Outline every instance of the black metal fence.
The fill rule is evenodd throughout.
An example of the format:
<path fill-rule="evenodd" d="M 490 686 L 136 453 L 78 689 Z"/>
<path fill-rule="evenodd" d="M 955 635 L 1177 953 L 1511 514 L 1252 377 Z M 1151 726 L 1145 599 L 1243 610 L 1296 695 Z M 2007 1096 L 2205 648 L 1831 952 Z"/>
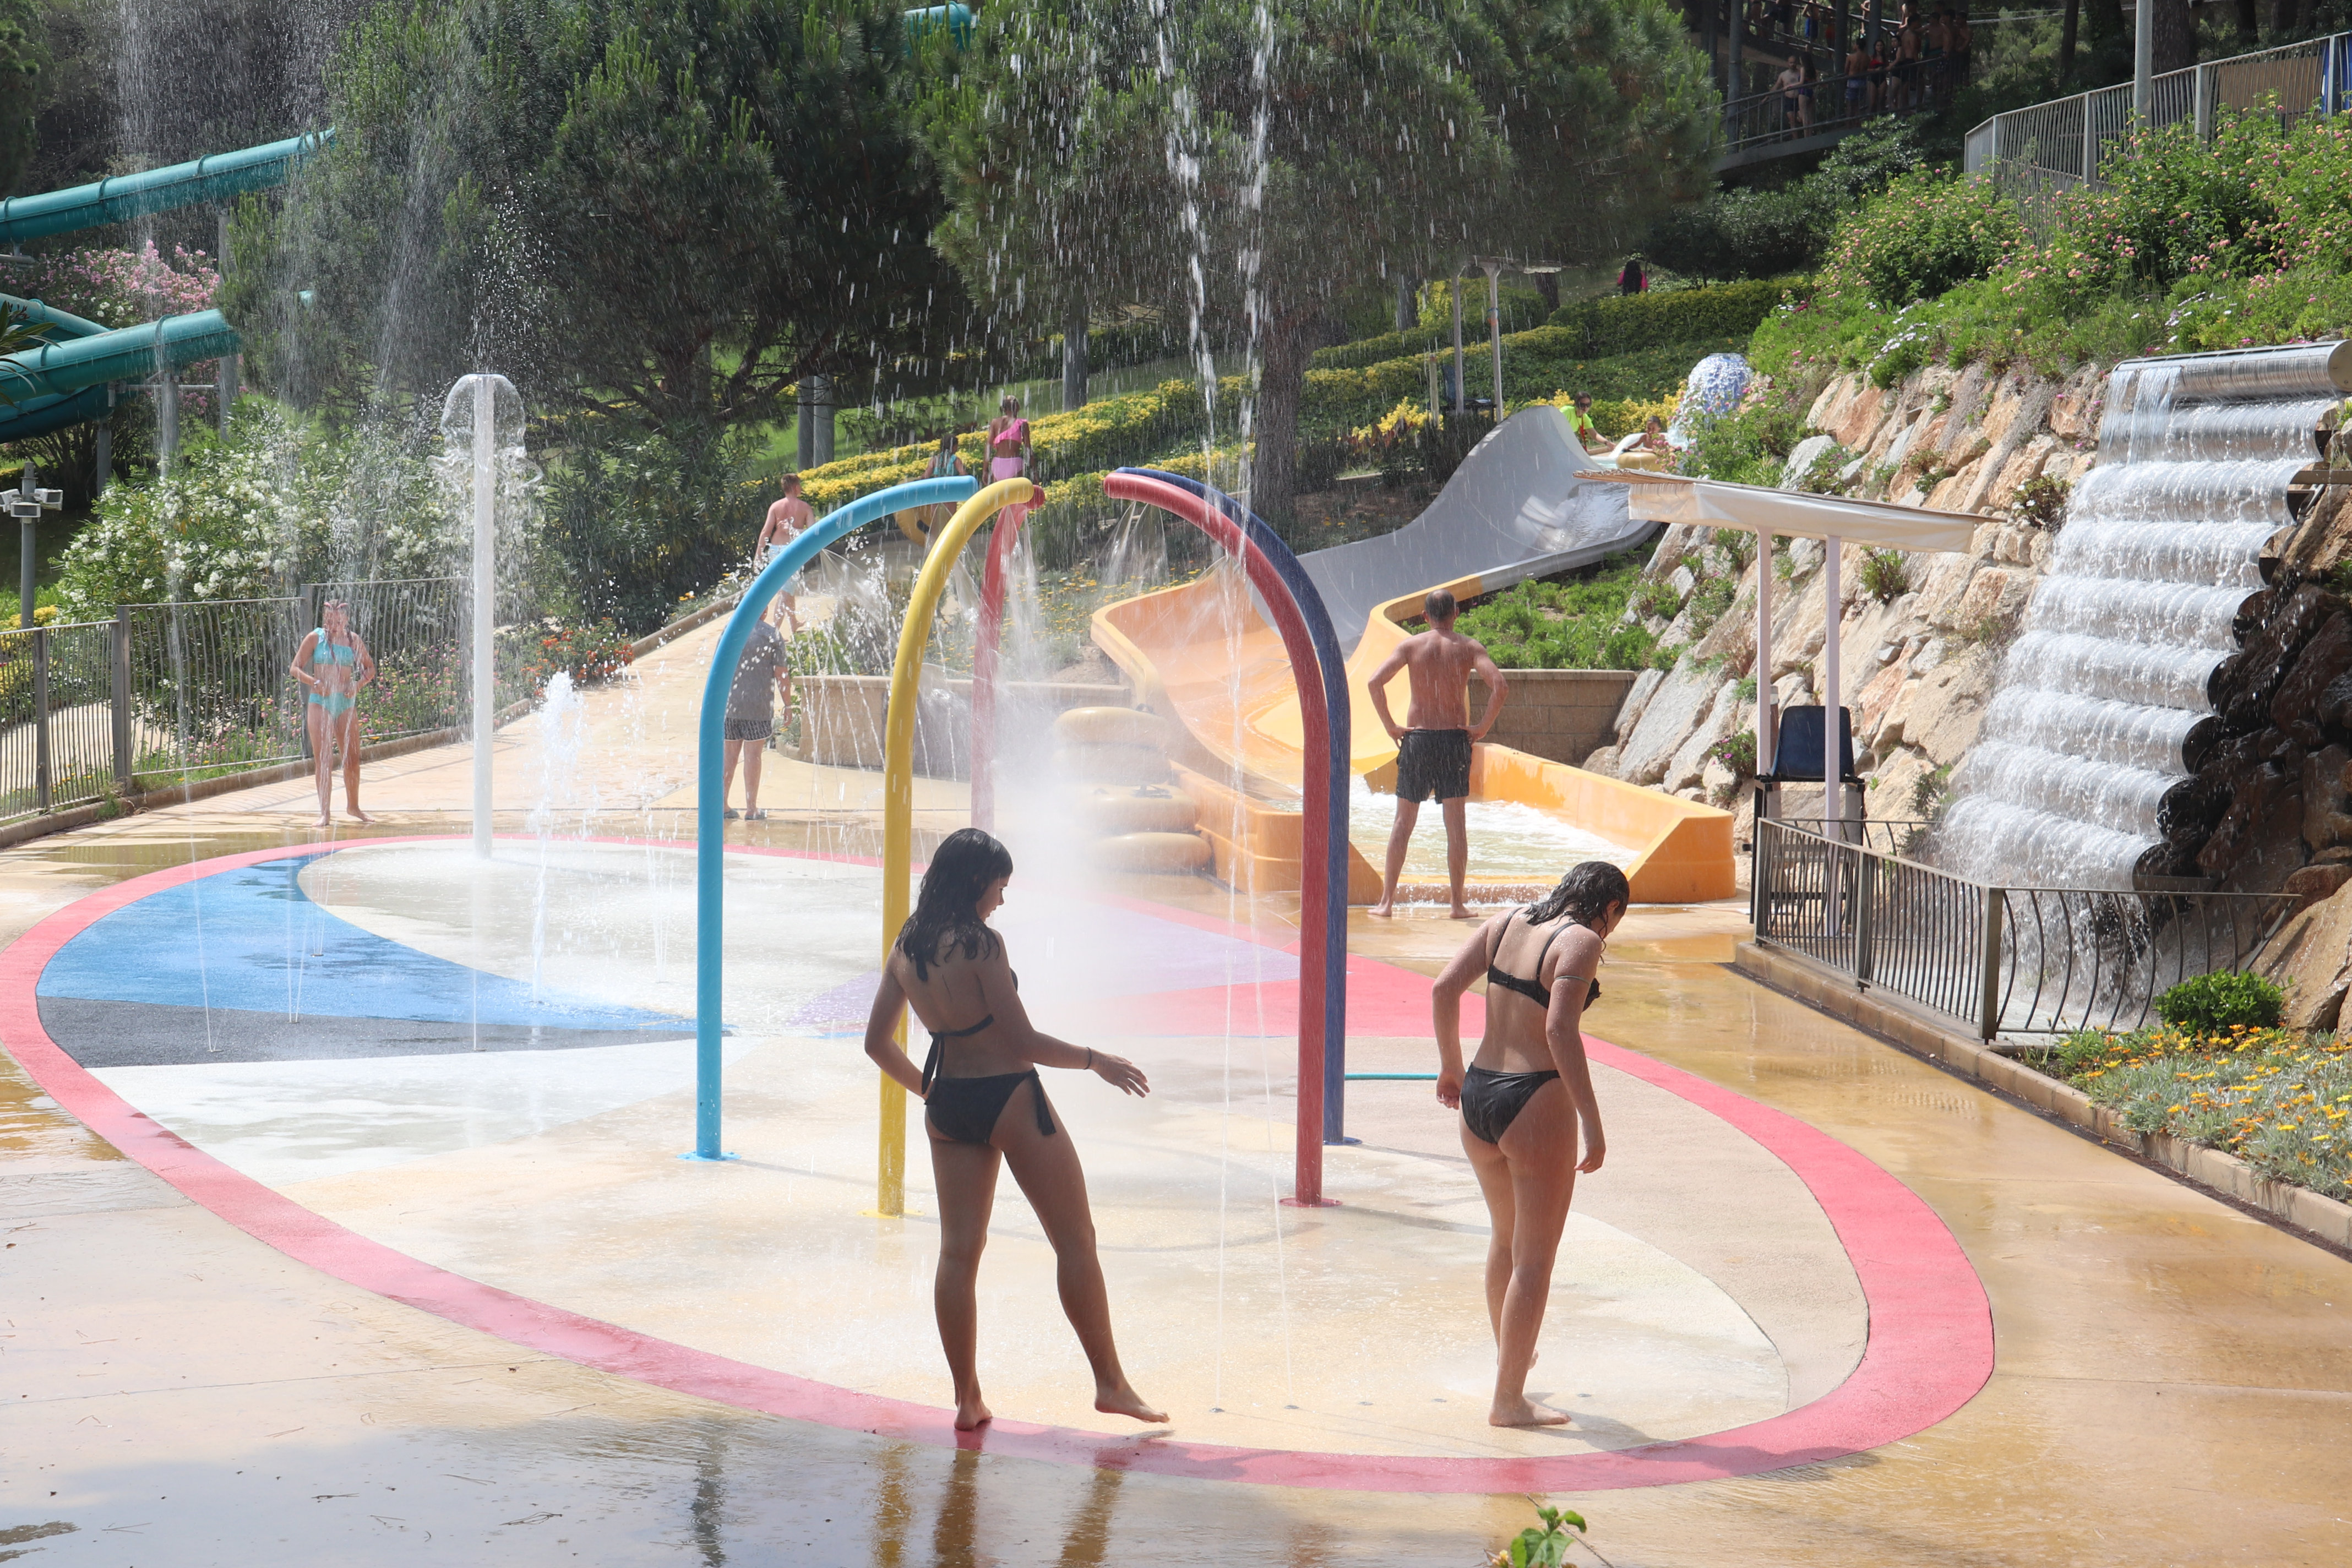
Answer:
<path fill-rule="evenodd" d="M 113 620 L 0 632 L 0 821 L 82 805 L 163 783 L 299 760 L 308 755 L 304 689 L 289 670 L 295 652 L 329 598 L 348 601 L 352 629 L 368 643 L 379 677 L 359 704 L 361 742 L 373 744 L 459 725 L 467 679 L 460 658 L 465 585 L 460 578 L 309 584 L 295 595 L 269 599 L 120 606 Z"/>
<path fill-rule="evenodd" d="M 1891 853 L 1909 823 L 1844 824 L 1843 839 L 1783 822 L 1765 820 L 1756 823 L 1752 912 L 1758 939 L 1962 1021 L 1987 1040 L 2007 1034 L 2061 1034 L 2083 1027 L 2136 1028 L 2152 1020 L 2156 997 L 2183 979 L 2248 965 L 2294 911 L 2297 901 L 2288 895 L 1993 887 L 1953 876 Z"/>

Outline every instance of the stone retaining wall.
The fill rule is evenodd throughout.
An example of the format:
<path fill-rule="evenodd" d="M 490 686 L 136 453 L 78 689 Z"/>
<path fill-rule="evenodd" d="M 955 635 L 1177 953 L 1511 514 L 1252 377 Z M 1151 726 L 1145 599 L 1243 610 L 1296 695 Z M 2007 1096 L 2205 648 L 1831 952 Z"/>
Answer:
<path fill-rule="evenodd" d="M 1835 595 L 1841 619 L 1841 703 L 1853 712 L 1856 756 L 1873 817 L 1914 818 L 1935 805 L 1954 766 L 1975 740 L 2001 653 L 2024 612 L 2053 540 L 2042 528 L 2008 514 L 2022 486 L 2041 476 L 2070 485 L 2092 466 L 2105 373 L 2094 365 L 2055 381 L 2029 371 L 1931 366 L 1885 390 L 1853 374 L 1832 380 L 1810 405 L 1807 437 L 1790 457 L 1781 484 L 1986 516 L 1968 551 L 1906 556 L 1901 576 L 1872 579 L 1868 551 L 1845 549 Z M 1744 843 L 1753 800 L 1712 750 L 1756 723 L 1754 612 L 1759 564 L 1737 568 L 1705 528 L 1668 528 L 1654 550 L 1643 581 L 1669 584 L 1683 602 L 1675 616 L 1646 623 L 1663 642 L 1689 649 L 1670 672 L 1646 672 L 1626 694 L 1613 744 L 1595 750 L 1581 765 L 1620 779 L 1734 806 Z M 1780 707 L 1818 704 L 1826 602 L 1819 542 L 1781 541 L 1776 556 L 1774 641 L 1768 674 Z M 1695 592 L 1711 575 L 1738 583 L 1731 607 L 1710 619 Z"/>
<path fill-rule="evenodd" d="M 1488 742 L 1551 761 L 1579 767 L 1591 752 L 1614 741 L 1617 714 L 1639 677 L 1639 671 L 1550 669 L 1507 669 L 1507 700 L 1499 720 L 1486 738 Z M 1484 680 L 1472 679 L 1472 714 L 1483 714 L 1486 699 Z"/>

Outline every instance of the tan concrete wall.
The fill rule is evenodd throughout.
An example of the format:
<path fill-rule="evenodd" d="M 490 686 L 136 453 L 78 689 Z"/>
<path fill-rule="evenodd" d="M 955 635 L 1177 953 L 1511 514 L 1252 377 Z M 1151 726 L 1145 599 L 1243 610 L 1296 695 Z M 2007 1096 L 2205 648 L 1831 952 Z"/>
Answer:
<path fill-rule="evenodd" d="M 883 731 L 891 679 L 883 676 L 795 675 L 794 696 L 802 719 L 801 758 L 819 763 L 879 769 L 883 763 Z M 1132 698 L 1125 685 L 1066 682 L 1007 682 L 1001 689 L 998 712 L 1000 755 L 1017 755 L 1045 745 L 1047 728 L 1057 714 L 1077 706 L 1129 706 Z M 971 681 L 927 670 L 922 683 L 915 735 L 915 771 L 920 776 L 963 779 L 970 774 Z"/>
<path fill-rule="evenodd" d="M 1508 694 L 1498 722 L 1486 738 L 1489 742 L 1571 766 L 1580 765 L 1593 750 L 1613 743 L 1616 716 L 1639 671 L 1556 669 L 1513 669 L 1505 671 Z M 1484 681 L 1474 678 L 1472 684 L 1473 715 L 1483 714 L 1487 696 Z"/>

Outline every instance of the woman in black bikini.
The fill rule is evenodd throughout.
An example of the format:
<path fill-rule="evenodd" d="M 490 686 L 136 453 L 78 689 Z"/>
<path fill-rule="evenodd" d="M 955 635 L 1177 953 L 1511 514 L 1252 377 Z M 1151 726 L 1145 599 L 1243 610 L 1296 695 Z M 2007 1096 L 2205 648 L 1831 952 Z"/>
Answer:
<path fill-rule="evenodd" d="M 924 1099 L 942 1226 L 934 1305 L 955 1389 L 957 1429 L 971 1430 L 992 1419 L 976 1375 L 976 1274 L 986 1238 L 1002 1155 L 1036 1215 L 1056 1255 L 1059 1297 L 1095 1374 L 1097 1410 L 1157 1424 L 1168 1419 L 1136 1394 L 1118 1360 L 1083 1173 L 1071 1139 L 1051 1112 L 1037 1066 L 1087 1069 L 1131 1095 L 1148 1094 L 1146 1076 L 1129 1061 L 1043 1035 L 1027 1019 L 1002 939 L 984 922 L 1002 903 L 1013 864 L 1003 844 L 978 829 L 961 829 L 943 840 L 923 877 L 916 906 L 887 957 L 866 1035 L 866 1051 L 886 1073 Z M 919 1073 L 894 1037 L 908 1005 L 932 1036 L 927 1064 Z"/>
<path fill-rule="evenodd" d="M 1630 895 L 1623 873 L 1607 862 L 1589 861 L 1573 868 L 1544 900 L 1488 921 L 1451 961 L 1433 984 L 1433 1022 L 1441 1061 L 1436 1090 L 1440 1102 L 1463 1113 L 1462 1139 L 1491 1214 L 1485 1289 L 1499 1360 L 1490 1425 L 1502 1426 L 1566 1425 L 1570 1415 L 1529 1402 L 1524 1389 L 1549 1297 L 1551 1271 L 1579 1172 L 1594 1173 L 1603 1163 L 1605 1142 L 1582 1044 L 1580 1015 L 1601 994 L 1596 974 L 1607 937 L 1623 919 Z M 1465 1071 L 1460 1035 L 1460 997 L 1482 972 L 1487 981 L 1486 1031 L 1475 1061 Z"/>

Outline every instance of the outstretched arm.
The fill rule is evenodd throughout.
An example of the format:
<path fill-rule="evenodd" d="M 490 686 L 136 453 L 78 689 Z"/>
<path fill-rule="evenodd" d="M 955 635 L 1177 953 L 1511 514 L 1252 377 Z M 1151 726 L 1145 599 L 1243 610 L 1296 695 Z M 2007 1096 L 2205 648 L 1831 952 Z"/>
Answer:
<path fill-rule="evenodd" d="M 1128 1059 L 1097 1049 L 1075 1045 L 1036 1030 L 1021 1000 L 1008 961 L 1001 956 L 980 970 L 983 994 L 989 1012 L 1034 1065 L 1044 1067 L 1090 1071 L 1127 1093 L 1139 1097 L 1149 1094 L 1149 1082 L 1142 1071 Z"/>
<path fill-rule="evenodd" d="M 1471 731 L 1472 741 L 1483 741 L 1495 723 L 1504 704 L 1507 689 L 1507 680 L 1484 647 L 1474 640 L 1471 645 L 1475 648 L 1473 668 L 1486 682 L 1489 690 L 1489 697 L 1479 722 Z"/>
<path fill-rule="evenodd" d="M 1407 667 L 1406 645 L 1401 645 L 1376 669 L 1369 679 L 1368 686 L 1371 702 L 1388 735 L 1392 739 L 1400 738 L 1403 732 L 1391 715 L 1388 701 L 1387 688 L 1390 681 Z"/>

